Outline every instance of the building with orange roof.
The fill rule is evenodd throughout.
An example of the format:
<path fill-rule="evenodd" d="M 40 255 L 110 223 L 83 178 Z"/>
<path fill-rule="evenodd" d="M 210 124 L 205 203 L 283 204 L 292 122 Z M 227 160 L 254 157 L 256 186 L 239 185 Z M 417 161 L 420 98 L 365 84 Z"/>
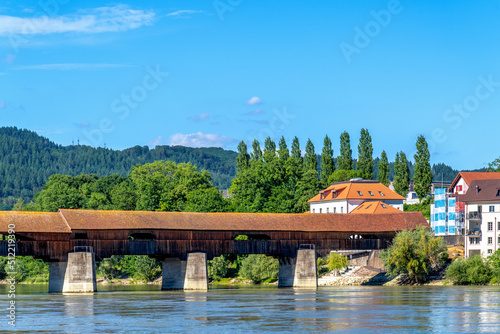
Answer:
<path fill-rule="evenodd" d="M 384 202 L 378 201 L 368 201 L 363 203 L 350 212 L 352 213 L 350 214 L 374 214 L 397 213 L 401 213 L 402 211 L 390 205 L 385 204 Z"/>
<path fill-rule="evenodd" d="M 485 180 L 500 179 L 500 173 L 496 172 L 459 172 L 452 183 L 448 190 L 450 194 L 461 195 L 465 195 L 467 192 L 473 180 Z"/>
<path fill-rule="evenodd" d="M 375 202 L 381 202 L 385 205 L 391 206 L 400 212 L 403 211 L 403 204 L 404 198 L 378 181 L 358 179 L 353 179 L 349 181 L 336 183 L 321 191 L 317 195 L 308 201 L 311 213 L 350 213 L 359 206 L 364 203 Z"/>

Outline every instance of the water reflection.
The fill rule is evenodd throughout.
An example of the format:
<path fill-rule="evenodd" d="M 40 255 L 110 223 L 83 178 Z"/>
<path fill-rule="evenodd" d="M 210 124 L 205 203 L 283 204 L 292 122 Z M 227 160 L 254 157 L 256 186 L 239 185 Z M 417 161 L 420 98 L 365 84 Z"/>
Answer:
<path fill-rule="evenodd" d="M 321 288 L 317 290 L 276 289 L 270 288 L 211 289 L 207 292 L 181 291 L 159 291 L 158 287 L 138 286 L 100 289 L 99 293 L 91 295 L 70 295 L 37 293 L 33 287 L 25 288 L 19 285 L 15 303 L 19 306 L 17 330 L 28 332 L 73 333 L 108 333 L 125 331 L 133 333 L 168 332 L 220 333 L 247 332 L 330 332 L 335 331 L 371 333 L 470 332 L 489 333 L 500 332 L 500 287 L 343 287 Z M 0 303 L 6 303 L 5 289 L 0 286 Z"/>

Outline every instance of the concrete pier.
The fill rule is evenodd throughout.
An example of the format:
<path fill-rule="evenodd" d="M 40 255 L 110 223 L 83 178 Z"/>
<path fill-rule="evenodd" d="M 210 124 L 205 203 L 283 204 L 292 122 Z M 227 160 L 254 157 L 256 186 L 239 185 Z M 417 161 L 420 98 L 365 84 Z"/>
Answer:
<path fill-rule="evenodd" d="M 317 270 L 316 253 L 314 249 L 298 249 L 296 258 L 284 257 L 280 258 L 279 267 L 279 273 L 278 286 L 281 287 L 308 288 L 317 289 Z"/>
<path fill-rule="evenodd" d="M 95 268 L 95 258 L 94 253 L 88 252 L 77 252 L 73 253 L 68 253 L 68 262 L 53 262 L 49 263 L 49 292 L 62 293 L 87 293 L 96 292 L 97 288 Z"/>
<path fill-rule="evenodd" d="M 177 258 L 168 258 L 163 261 L 162 268 L 162 289 L 165 290 L 179 289 L 190 290 L 208 290 L 207 253 L 197 252 L 195 253 L 189 253 L 187 256 L 187 261 L 183 261 Z"/>

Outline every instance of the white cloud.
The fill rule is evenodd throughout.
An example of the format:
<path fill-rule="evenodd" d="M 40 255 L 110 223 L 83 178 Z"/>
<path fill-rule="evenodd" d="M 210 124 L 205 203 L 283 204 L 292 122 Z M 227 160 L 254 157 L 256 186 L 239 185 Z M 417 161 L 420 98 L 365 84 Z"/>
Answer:
<path fill-rule="evenodd" d="M 114 68 L 131 67 L 131 65 L 115 64 L 96 64 L 74 63 L 68 63 L 66 64 L 44 64 L 24 66 L 20 66 L 13 68 L 16 70 L 33 70 L 31 69 L 38 70 L 87 70 L 109 68 Z"/>
<path fill-rule="evenodd" d="M 248 105 L 254 105 L 261 104 L 262 102 L 262 100 L 258 97 L 253 97 L 246 101 L 247 106 Z"/>
<path fill-rule="evenodd" d="M 180 133 L 172 135 L 168 138 L 167 143 L 169 145 L 175 146 L 176 145 L 191 147 L 223 147 L 228 144 L 233 143 L 235 140 L 231 138 L 217 134 L 207 134 L 200 132 L 190 134 L 182 134 Z"/>
<path fill-rule="evenodd" d="M 60 33 L 95 33 L 124 31 L 138 28 L 145 25 L 152 25 L 156 15 L 152 10 L 140 10 L 132 9 L 126 5 L 118 5 L 113 7 L 103 7 L 86 10 L 78 14 L 48 17 L 49 16 L 25 17 L 19 17 L 0 15 L 0 35 L 18 34 L 23 35 L 49 34 Z"/>
<path fill-rule="evenodd" d="M 197 115 L 189 116 L 189 119 L 196 122 L 205 120 L 211 115 L 208 113 L 204 113 Z"/>
<path fill-rule="evenodd" d="M 166 15 L 167 16 L 172 16 L 176 17 L 189 18 L 188 14 L 193 14 L 204 13 L 204 11 L 196 10 L 180 10 L 173 12 Z"/>

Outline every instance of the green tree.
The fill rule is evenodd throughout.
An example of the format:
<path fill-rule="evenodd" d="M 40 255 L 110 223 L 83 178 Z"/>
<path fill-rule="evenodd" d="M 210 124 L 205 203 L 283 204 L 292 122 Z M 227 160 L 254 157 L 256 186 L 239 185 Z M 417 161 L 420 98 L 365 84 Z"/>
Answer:
<path fill-rule="evenodd" d="M 135 269 L 134 278 L 140 280 L 147 281 L 151 281 L 157 278 L 161 275 L 161 264 L 155 259 L 149 257 L 145 255 L 135 256 Z"/>
<path fill-rule="evenodd" d="M 382 150 L 381 158 L 379 162 L 378 163 L 378 170 L 379 170 L 377 179 L 383 184 L 386 186 L 389 186 L 389 164 L 386 152 Z"/>
<path fill-rule="evenodd" d="M 335 252 L 331 252 L 329 257 L 328 260 L 328 267 L 329 271 L 336 270 L 340 270 L 348 266 L 348 262 L 347 257 Z"/>
<path fill-rule="evenodd" d="M 500 158 L 498 158 L 493 161 L 494 162 L 489 163 L 488 167 L 488 171 L 491 172 L 500 172 Z"/>
<path fill-rule="evenodd" d="M 252 143 L 252 148 L 251 159 L 255 161 L 261 161 L 262 157 L 262 150 L 261 150 L 259 141 L 257 139 L 253 139 L 255 140 Z"/>
<path fill-rule="evenodd" d="M 434 238 L 431 231 L 423 226 L 419 226 L 414 230 L 403 230 L 396 235 L 391 246 L 385 250 L 381 252 L 380 256 L 389 275 L 395 276 L 401 274 L 407 274 L 411 283 L 419 283 L 424 281 L 431 271 L 440 268 L 444 263 L 445 258 L 442 254 L 446 252 L 447 248 L 443 238 Z"/>
<path fill-rule="evenodd" d="M 373 179 L 373 159 L 372 154 L 373 156 L 372 139 L 367 129 L 361 129 L 359 145 L 358 146 L 358 160 L 356 165 L 356 169 L 362 172 L 363 178 L 369 180 Z"/>
<path fill-rule="evenodd" d="M 19 198 L 17 202 L 14 206 L 12 210 L 15 211 L 22 211 L 24 210 L 24 206 L 25 206 L 23 198 Z"/>
<path fill-rule="evenodd" d="M 248 279 L 255 283 L 259 283 L 267 279 L 275 280 L 278 278 L 279 270 L 279 264 L 278 260 L 271 257 L 268 257 L 262 254 L 252 254 L 242 261 L 240 273 L 243 278 Z"/>
<path fill-rule="evenodd" d="M 453 282 L 456 285 L 470 285 L 468 284 L 480 285 L 489 283 L 492 278 L 494 273 L 489 263 L 483 259 L 480 255 L 475 255 L 467 259 L 455 259 L 447 269 L 446 272 L 446 278 Z"/>
<path fill-rule="evenodd" d="M 409 190 L 410 180 L 410 171 L 408 166 L 408 162 L 406 156 L 404 152 L 397 152 L 394 169 L 394 179 L 393 183 L 395 191 L 405 198 Z"/>
<path fill-rule="evenodd" d="M 237 147 L 238 151 L 238 155 L 236 159 L 237 163 L 237 168 L 241 170 L 241 169 L 245 169 L 249 167 L 250 156 L 247 151 L 247 147 L 244 141 L 241 141 Z"/>
<path fill-rule="evenodd" d="M 427 143 L 424 136 L 420 135 L 417 140 L 416 144 L 417 150 L 416 154 L 414 155 L 415 161 L 415 167 L 413 181 L 414 179 L 414 189 L 418 196 L 421 201 L 425 196 L 429 194 L 432 180 L 432 172 L 429 160 L 430 160 L 430 155 Z"/>
<path fill-rule="evenodd" d="M 216 257 L 209 261 L 207 261 L 207 265 L 208 275 L 209 279 L 217 281 L 223 278 L 227 275 L 230 263 L 225 257 L 226 256 L 219 256 L 221 257 Z"/>
<path fill-rule="evenodd" d="M 264 162 L 267 163 L 271 163 L 276 157 L 276 145 L 274 141 L 269 137 L 267 137 L 265 141 L 265 147 L 263 155 Z"/>
<path fill-rule="evenodd" d="M 295 136 L 292 143 L 291 154 L 292 157 L 296 160 L 298 164 L 302 164 L 303 160 L 302 159 L 300 145 L 298 138 Z"/>
<path fill-rule="evenodd" d="M 310 169 L 303 173 L 301 180 L 297 182 L 295 196 L 295 212 L 301 213 L 309 211 L 309 204 L 306 202 L 317 194 L 321 187 L 319 179 L 317 170 Z"/>
<path fill-rule="evenodd" d="M 324 140 L 324 144 L 321 156 L 321 182 L 323 187 L 327 187 L 329 185 L 328 181 L 330 176 L 335 170 L 335 165 L 333 155 L 332 143 L 327 134 Z"/>
<path fill-rule="evenodd" d="M 337 160 L 338 168 L 340 170 L 353 170 L 352 153 L 352 151 L 350 147 L 350 137 L 348 133 L 344 131 L 341 135 L 340 138 L 340 155 Z"/>
<path fill-rule="evenodd" d="M 335 170 L 330 176 L 328 182 L 328 184 L 332 184 L 334 183 L 348 181 L 355 178 L 359 178 L 362 177 L 360 172 L 359 171 L 351 170 Z"/>
<path fill-rule="evenodd" d="M 317 159 L 313 143 L 309 138 L 306 144 L 306 151 L 304 159 L 305 166 L 306 170 L 317 170 Z"/>
<path fill-rule="evenodd" d="M 284 137 L 282 136 L 279 143 L 278 155 L 280 160 L 284 161 L 285 163 L 290 156 L 289 150 L 288 150 L 286 142 Z"/>

